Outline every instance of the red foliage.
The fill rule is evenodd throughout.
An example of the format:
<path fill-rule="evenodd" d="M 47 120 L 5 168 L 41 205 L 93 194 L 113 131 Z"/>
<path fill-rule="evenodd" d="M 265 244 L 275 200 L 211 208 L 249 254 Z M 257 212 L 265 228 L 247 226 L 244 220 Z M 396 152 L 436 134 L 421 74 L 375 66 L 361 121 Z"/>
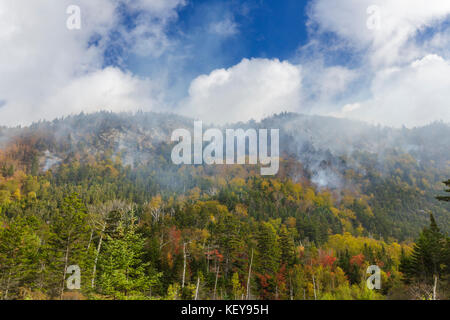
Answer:
<path fill-rule="evenodd" d="M 276 280 L 278 284 L 281 284 L 285 283 L 286 279 L 286 275 L 285 277 L 286 271 L 286 266 L 287 265 L 283 264 L 280 269 L 278 273 L 276 275 Z"/>
<path fill-rule="evenodd" d="M 181 236 L 181 231 L 179 230 L 174 226 L 169 230 L 169 238 L 174 248 L 175 255 L 176 254 L 178 254 L 180 250 L 181 246 L 180 244 Z"/>
<path fill-rule="evenodd" d="M 221 262 L 223 261 L 224 257 L 216 248 L 215 250 L 209 251 L 205 253 L 207 257 L 207 259 L 211 260 L 218 259 L 220 263 Z"/>
<path fill-rule="evenodd" d="M 269 282 L 272 278 L 273 277 L 267 274 L 262 274 L 256 273 L 256 275 L 259 280 L 259 281 L 261 288 L 261 297 L 263 300 L 267 300 L 272 299 L 273 292 L 273 288 L 271 288 L 271 284 Z"/>
<path fill-rule="evenodd" d="M 335 261 L 336 261 L 336 257 L 335 257 L 328 255 L 323 255 L 320 259 L 320 264 L 324 267 L 328 267 L 326 266 L 332 267 Z"/>
<path fill-rule="evenodd" d="M 272 277 L 270 275 L 264 274 L 266 275 L 260 274 L 256 274 L 260 281 L 261 287 L 264 289 L 269 287 L 269 283 L 268 282 Z"/>
<path fill-rule="evenodd" d="M 365 260 L 365 256 L 363 254 L 359 254 L 355 256 L 354 256 L 350 259 L 350 263 L 354 265 L 359 265 L 357 266 L 361 267 Z"/>

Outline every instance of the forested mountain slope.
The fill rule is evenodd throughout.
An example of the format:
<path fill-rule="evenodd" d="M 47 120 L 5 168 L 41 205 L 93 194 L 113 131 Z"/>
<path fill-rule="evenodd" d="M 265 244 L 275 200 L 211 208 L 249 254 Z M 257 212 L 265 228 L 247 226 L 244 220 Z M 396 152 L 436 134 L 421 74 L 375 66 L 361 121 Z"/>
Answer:
<path fill-rule="evenodd" d="M 442 182 L 450 177 L 450 125 L 435 123 L 423 128 L 407 129 L 383 128 L 342 119 L 282 113 L 262 121 L 236 124 L 227 127 L 280 129 L 281 164 L 279 173 L 273 177 L 261 177 L 258 166 L 174 166 L 170 157 L 173 144 L 169 141 L 173 130 L 180 128 L 193 129 L 193 120 L 168 114 L 141 113 L 133 114 L 96 113 L 37 123 L 27 128 L 0 128 L 0 257 L 1 265 L 0 292 L 4 298 L 53 298 L 80 293 L 65 292 L 62 280 L 68 263 L 81 265 L 83 280 L 82 296 L 90 298 L 191 298 L 197 290 L 202 298 L 240 299 L 245 298 L 282 299 L 381 298 L 394 295 L 401 286 L 400 259 L 412 250 L 411 243 L 429 223 L 429 212 L 433 213 L 442 232 L 450 232 L 449 205 L 435 200 L 444 190 Z M 367 291 L 364 286 L 365 268 L 373 263 L 382 266 L 385 285 L 381 293 Z M 132 276 L 124 275 L 125 270 L 133 270 Z"/>

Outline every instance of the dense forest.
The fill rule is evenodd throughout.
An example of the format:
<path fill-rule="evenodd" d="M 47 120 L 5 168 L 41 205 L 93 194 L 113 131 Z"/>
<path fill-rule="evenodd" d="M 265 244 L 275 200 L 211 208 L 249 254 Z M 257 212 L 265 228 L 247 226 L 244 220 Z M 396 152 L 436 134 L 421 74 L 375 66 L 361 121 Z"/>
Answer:
<path fill-rule="evenodd" d="M 423 128 L 407 129 L 384 128 L 341 119 L 290 114 L 280 114 L 262 121 L 229 125 L 241 128 L 280 128 L 281 170 L 274 177 L 261 177 L 258 165 L 206 166 L 177 166 L 172 164 L 170 134 L 176 127 L 192 130 L 193 120 L 172 115 L 148 113 L 127 114 L 95 113 L 36 123 L 28 127 L 0 128 L 0 299 L 294 299 L 298 300 L 361 299 L 450 299 L 449 275 L 450 257 L 450 208 L 444 182 L 450 178 L 450 125 L 435 123 Z M 373 265 L 381 268 L 381 290 L 370 290 L 366 283 L 368 267 Z M 66 283 L 73 265 L 80 266 L 81 289 L 68 289 Z"/>

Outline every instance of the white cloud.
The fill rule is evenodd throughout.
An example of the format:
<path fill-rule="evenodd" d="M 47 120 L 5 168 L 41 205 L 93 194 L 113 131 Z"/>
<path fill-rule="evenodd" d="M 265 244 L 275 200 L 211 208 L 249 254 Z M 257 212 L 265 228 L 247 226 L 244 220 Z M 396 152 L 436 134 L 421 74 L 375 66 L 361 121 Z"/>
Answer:
<path fill-rule="evenodd" d="M 434 121 L 450 121 L 450 62 L 437 55 L 428 55 L 422 59 L 414 61 L 409 66 L 385 69 L 377 73 L 371 88 L 373 98 L 358 103 L 359 108 L 352 110 L 346 109 L 346 116 L 362 119 L 374 123 L 380 123 L 391 126 L 422 126 Z"/>
<path fill-rule="evenodd" d="M 137 1 L 119 0 L 79 0 L 75 2 L 81 9 L 82 29 L 69 31 L 66 27 L 66 8 L 73 4 L 73 0 L 42 0 L 38 1 L 16 0 L 1 0 L 0 5 L 0 100 L 3 104 L 0 108 L 0 124 L 14 125 L 19 124 L 28 124 L 32 121 L 83 111 L 96 111 L 106 108 L 115 111 L 157 108 L 162 95 L 161 84 L 164 79 L 142 79 L 114 68 L 103 69 L 104 53 L 109 41 L 109 33 L 113 30 L 118 30 L 122 33 L 127 49 L 140 51 L 148 55 L 161 55 L 161 42 L 167 47 L 168 43 L 164 33 L 164 29 L 169 20 L 176 17 L 176 8 L 185 2 L 181 0 L 141 0 Z M 125 31 L 120 25 L 117 10 L 120 4 L 131 6 L 130 10 L 141 10 L 148 22 L 138 28 Z M 100 40 L 97 46 L 88 46 L 93 36 Z"/>
<path fill-rule="evenodd" d="M 312 54 L 297 65 L 284 61 L 264 59 L 247 59 L 227 69 L 214 70 L 193 80 L 187 97 L 178 104 L 178 110 L 186 115 L 220 123 L 262 118 L 283 111 L 311 112 L 356 118 L 391 125 L 418 125 L 441 119 L 449 122 L 450 81 L 449 28 L 433 28 L 450 15 L 450 1 L 434 0 L 313 0 L 309 13 Z M 66 8 L 75 2 L 71 0 L 1 0 L 0 5 L 0 124 L 14 125 L 83 111 L 90 112 L 105 109 L 114 111 L 161 110 L 167 101 L 166 68 L 177 67 L 174 59 L 162 66 L 157 79 L 142 78 L 114 67 L 104 68 L 104 53 L 111 41 L 110 35 L 112 31 L 120 34 L 119 46 L 125 51 L 157 59 L 174 48 L 181 49 L 167 35 L 167 25 L 177 18 L 177 11 L 187 0 L 76 0 L 82 11 L 82 30 L 70 32 L 66 27 Z M 231 36 L 240 31 L 231 15 L 209 24 L 209 32 L 223 36 Z M 338 51 L 361 57 L 360 64 L 332 65 L 323 62 Z M 380 9 L 380 30 L 368 30 L 367 25 L 367 7 L 376 4 Z M 136 28 L 127 28 L 121 23 L 118 9 L 124 6 L 136 15 Z M 432 31 L 421 41 L 415 41 L 418 32 L 430 27 Z M 326 42 L 325 31 L 338 35 L 340 41 Z M 88 46 L 93 37 L 99 40 L 96 45 Z"/>
<path fill-rule="evenodd" d="M 343 107 L 342 111 L 344 114 L 347 113 L 352 112 L 359 109 L 362 106 L 358 103 L 354 103 L 356 104 L 348 104 Z"/>
<path fill-rule="evenodd" d="M 225 36 L 230 36 L 234 35 L 238 33 L 238 26 L 235 22 L 230 19 L 226 19 L 221 21 L 212 23 L 209 28 L 210 32 L 218 35 Z"/>
<path fill-rule="evenodd" d="M 171 46 L 171 42 L 166 34 L 166 28 L 168 23 L 178 17 L 176 9 L 180 8 L 186 4 L 186 0 L 112 0 L 119 4 L 125 4 L 129 10 L 136 14 L 135 21 L 136 27 L 130 31 L 122 26 L 119 31 L 120 31 L 127 47 L 135 53 L 142 56 L 159 57 Z"/>
<path fill-rule="evenodd" d="M 338 35 L 352 46 L 358 49 L 368 48 L 370 60 L 374 66 L 387 65 L 403 61 L 407 58 L 412 59 L 417 58 L 416 48 L 407 45 L 409 40 L 416 35 L 417 31 L 442 21 L 450 15 L 450 1 L 434 0 L 344 0 L 337 1 L 333 0 L 314 0 L 309 15 L 311 24 L 318 27 L 319 32 L 332 32 Z M 367 26 L 367 21 L 371 17 L 366 10 L 371 6 L 379 7 L 380 26 L 379 30 L 370 30 Z"/>
<path fill-rule="evenodd" d="M 162 102 L 161 89 L 154 83 L 148 79 L 141 79 L 129 73 L 125 73 L 116 68 L 109 67 L 105 69 L 100 70 L 87 74 L 86 76 L 75 79 L 67 86 L 61 89 L 53 96 L 49 100 L 44 102 L 48 109 L 54 111 L 54 114 L 48 115 L 52 118 L 60 116 L 66 113 L 93 112 L 100 110 L 123 111 L 136 111 L 138 108 L 156 110 L 161 106 Z M 64 105 L 64 110 L 59 109 L 60 105 Z"/>
<path fill-rule="evenodd" d="M 340 66 L 324 66 L 323 61 L 310 61 L 302 63 L 302 67 L 304 80 L 304 100 L 308 110 L 317 113 L 327 112 L 335 109 L 335 102 L 348 93 L 351 84 L 357 80 L 360 75 L 358 70 L 353 70 Z"/>
<path fill-rule="evenodd" d="M 189 96 L 181 105 L 181 112 L 187 115 L 196 117 L 205 121 L 223 124 L 228 122 L 245 121 L 252 119 L 259 120 L 267 116 L 284 111 L 297 111 L 301 106 L 301 94 L 302 80 L 300 68 L 285 61 L 262 59 L 244 59 L 238 64 L 228 69 L 215 70 L 208 75 L 202 75 L 192 81 L 189 91 Z"/>
<path fill-rule="evenodd" d="M 358 56 L 355 73 L 359 86 L 350 87 L 354 80 L 341 83 L 348 88 L 341 88 L 344 96 L 328 99 L 329 103 L 320 103 L 325 107 L 321 109 L 312 102 L 313 111 L 343 117 L 350 117 L 374 123 L 396 126 L 410 126 L 424 125 L 437 120 L 450 121 L 449 100 L 450 71 L 448 58 L 449 28 L 442 28 L 442 24 L 450 17 L 450 2 L 438 0 L 343 0 L 339 1 L 329 0 L 314 0 L 309 11 L 309 22 L 312 38 L 310 47 L 314 48 L 313 55 L 331 55 L 344 53 L 353 59 Z M 323 73 L 305 72 L 305 77 L 315 79 L 319 89 L 326 92 L 327 82 L 321 81 Z M 373 18 L 375 14 L 379 14 L 379 27 L 372 30 L 368 27 L 368 19 Z M 328 46 L 329 32 L 338 36 L 338 47 Z M 379 10 L 367 11 L 370 6 Z"/>

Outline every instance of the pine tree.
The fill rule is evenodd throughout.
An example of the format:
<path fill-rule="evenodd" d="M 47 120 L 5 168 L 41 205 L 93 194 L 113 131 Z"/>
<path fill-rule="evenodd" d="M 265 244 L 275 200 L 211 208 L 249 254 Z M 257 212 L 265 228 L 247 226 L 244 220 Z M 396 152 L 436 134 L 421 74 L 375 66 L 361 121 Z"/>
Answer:
<path fill-rule="evenodd" d="M 435 297 L 436 287 L 440 279 L 442 279 L 445 274 L 446 253 L 448 242 L 437 226 L 434 216 L 430 212 L 430 226 L 423 229 L 423 230 L 414 246 L 412 255 L 409 257 L 402 256 L 400 269 L 404 274 L 404 280 L 406 284 L 417 283 L 434 287 L 433 292 Z"/>
<path fill-rule="evenodd" d="M 48 263 L 52 270 L 52 281 L 61 299 L 63 298 L 66 284 L 67 268 L 71 265 L 76 265 L 83 267 L 86 262 L 87 247 L 88 243 L 89 227 L 86 209 L 83 203 L 78 197 L 79 196 L 75 193 L 63 199 L 59 212 L 53 217 L 50 230 L 51 230 L 48 248 L 51 252 Z"/>
<path fill-rule="evenodd" d="M 280 236 L 281 258 L 281 263 L 285 265 L 289 268 L 290 268 L 294 265 L 296 261 L 295 250 L 295 246 L 294 242 L 285 225 L 284 224 L 281 228 L 280 232 Z"/>
<path fill-rule="evenodd" d="M 119 225 L 117 238 L 108 237 L 99 261 L 99 269 L 98 285 L 102 293 L 115 299 L 142 299 L 150 297 L 150 288 L 155 285 L 158 281 L 160 274 L 154 274 L 149 275 L 149 263 L 143 261 L 145 239 L 139 234 L 135 233 L 135 227 L 132 226 L 126 230 Z"/>
<path fill-rule="evenodd" d="M 261 273 L 274 274 L 277 270 L 279 266 L 280 258 L 280 248 L 279 250 L 277 235 L 275 229 L 272 224 L 268 223 L 262 223 L 259 232 L 257 236 L 258 256 L 258 271 Z"/>
<path fill-rule="evenodd" d="M 443 201 L 450 202 L 450 196 L 438 196 L 437 198 L 438 200 Z M 444 183 L 448 189 L 444 190 L 449 193 L 450 193 L 450 179 L 448 180 L 442 183 Z"/>
<path fill-rule="evenodd" d="M 445 243 L 445 247 L 443 251 L 443 255 L 444 259 L 443 258 L 444 270 L 444 276 L 447 282 L 448 286 L 450 282 L 450 237 L 446 237 Z M 442 197 L 437 197 L 438 200 L 443 201 L 450 202 L 450 196 L 440 196 Z M 446 192 L 450 193 L 450 179 L 444 182 L 443 182 L 446 186 L 447 187 Z"/>
<path fill-rule="evenodd" d="M 18 298 L 19 289 L 25 282 L 30 288 L 34 284 L 38 271 L 35 267 L 38 264 L 40 240 L 36 233 L 37 219 L 31 218 L 24 218 L 18 217 L 16 221 L 12 222 L 5 228 L 0 228 L 0 291 L 2 295 L 0 299 L 5 299 Z"/>
<path fill-rule="evenodd" d="M 277 290 L 275 277 L 280 265 L 280 250 L 276 231 L 274 227 L 271 223 L 265 222 L 266 223 L 261 223 L 259 231 L 257 235 L 257 257 L 255 265 L 256 274 L 259 279 L 258 283 L 260 294 L 262 299 L 272 299 L 275 295 Z"/>

